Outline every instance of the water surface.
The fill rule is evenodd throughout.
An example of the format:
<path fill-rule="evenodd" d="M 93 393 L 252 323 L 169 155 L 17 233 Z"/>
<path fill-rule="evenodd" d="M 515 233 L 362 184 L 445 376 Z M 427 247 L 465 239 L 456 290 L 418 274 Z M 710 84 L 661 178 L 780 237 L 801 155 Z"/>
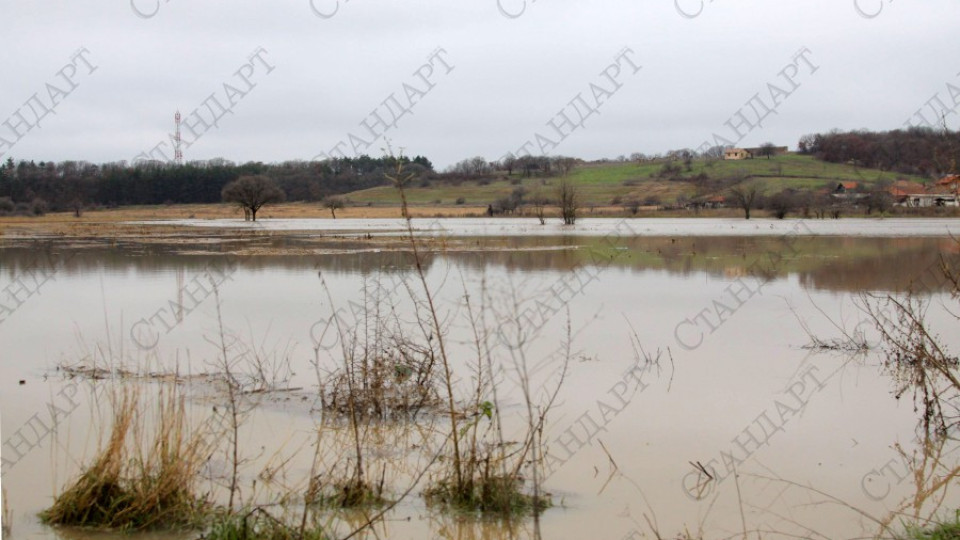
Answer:
<path fill-rule="evenodd" d="M 878 527 L 844 504 L 881 519 L 917 493 L 893 444 L 913 453 L 917 416 L 909 395 L 895 400 L 880 349 L 857 357 L 804 349 L 810 338 L 799 321 L 824 338 L 840 337 L 839 327 L 878 339 L 859 307 L 864 292 L 882 296 L 912 288 L 931 303 L 928 316 L 947 342 L 956 347 L 955 321 L 943 308 L 954 305 L 936 271 L 942 257 L 954 262 L 957 244 L 936 230 L 946 222 L 909 220 L 910 235 L 830 236 L 791 239 L 763 234 L 737 235 L 624 237 L 612 242 L 596 236 L 491 238 L 470 227 L 476 247 L 432 252 L 425 259 L 426 277 L 447 322 L 458 380 L 469 387 L 471 357 L 464 296 L 488 299 L 494 317 L 486 322 L 491 334 L 518 321 L 531 338 L 527 356 L 537 390 L 552 385 L 569 325 L 572 339 L 569 370 L 545 434 L 552 459 L 546 486 L 557 505 L 542 516 L 542 538 L 622 538 L 655 525 L 665 538 L 686 530 L 717 539 L 742 532 L 741 507 L 748 530 L 765 532 L 764 538 L 799 536 L 838 538 L 870 537 Z M 200 248 L 123 246 L 112 249 L 0 250 L 0 285 L 35 274 L 39 264 L 51 269 L 43 283 L 0 323 L 3 359 L 0 363 L 4 472 L 3 483 L 14 518 L 13 535 L 80 538 L 89 534 L 43 527 L 35 516 L 97 446 L 92 428 L 105 411 L 107 380 L 90 383 L 62 377 L 57 365 L 93 364 L 140 373 L 175 369 L 184 375 L 215 369 L 219 329 L 216 297 L 198 291 L 198 280 L 216 279 L 226 333 L 277 362 L 276 376 L 298 390 L 264 402 L 248 420 L 243 435 L 246 486 L 284 455 L 286 485 L 296 485 L 309 473 L 309 443 L 316 418 L 314 349 L 336 351 L 337 342 L 321 330 L 335 311 L 358 328 L 355 308 L 374 287 L 407 323 L 414 317 L 407 286 L 417 287 L 408 250 L 336 251 L 298 255 L 213 255 Z M 414 491 L 377 530 L 382 538 L 502 538 L 531 536 L 529 522 L 512 528 L 430 512 Z M 505 421 L 517 428 L 523 411 L 514 355 L 502 344 L 493 348 Z M 64 404 L 65 395 L 77 402 L 66 419 L 39 444 L 10 445 L 12 433 L 49 413 L 49 403 Z M 637 368 L 639 346 L 650 355 L 662 351 L 660 370 L 645 371 L 640 389 L 612 414 L 613 390 Z M 414 443 L 387 429 L 377 435 L 383 456 L 415 456 Z M 200 418 L 214 405 L 198 381 L 190 391 L 193 416 Z M 694 462 L 715 467 L 721 477 L 698 490 Z M 399 467 L 388 475 L 399 492 L 408 474 Z M 947 511 L 960 503 L 950 491 L 942 506 Z M 953 448 L 946 448 L 944 462 L 957 466 Z M 869 221 L 890 230 L 897 220 Z M 210 472 L 223 467 L 221 458 L 212 459 Z M 723 474 L 732 462 L 740 477 Z M 725 231 L 727 223 L 702 223 Z M 462 226 L 444 221 L 445 230 Z"/>

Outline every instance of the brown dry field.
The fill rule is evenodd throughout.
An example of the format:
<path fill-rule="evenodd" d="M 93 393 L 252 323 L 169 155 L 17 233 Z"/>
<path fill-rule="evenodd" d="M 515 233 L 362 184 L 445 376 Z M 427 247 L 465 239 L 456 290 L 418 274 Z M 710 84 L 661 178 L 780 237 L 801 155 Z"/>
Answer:
<path fill-rule="evenodd" d="M 0 239 L 53 238 L 145 238 L 196 231 L 195 227 L 132 224 L 127 222 L 151 220 L 208 219 L 240 219 L 243 214 L 235 204 L 194 204 L 190 205 L 135 206 L 84 212 L 78 219 L 72 212 L 51 213 L 38 217 L 0 217 Z M 265 206 L 258 214 L 258 219 L 297 219 L 310 218 L 331 219 L 330 211 L 318 204 L 301 202 Z M 454 205 L 410 206 L 411 215 L 415 217 L 481 217 L 486 215 L 486 206 Z M 399 206 L 351 206 L 336 211 L 337 219 L 380 218 L 399 218 L 401 214 Z M 579 213 L 583 217 L 628 216 L 623 208 L 610 206 L 584 209 Z M 662 212 L 644 209 L 635 217 L 675 217 L 681 215 L 691 217 L 698 215 L 690 212 Z M 705 217 L 730 217 L 740 215 L 736 210 L 728 209 L 699 213 Z M 548 219 L 556 219 L 554 208 L 547 211 Z"/>
<path fill-rule="evenodd" d="M 72 212 L 50 213 L 40 217 L 0 217 L 0 237 L 95 237 L 168 234 L 174 231 L 183 231 L 189 228 L 176 226 L 147 226 L 130 224 L 125 222 L 149 220 L 208 219 L 240 219 L 244 214 L 233 204 L 193 204 L 189 205 L 135 206 L 84 212 L 80 218 L 75 217 Z M 331 218 L 330 212 L 318 204 L 296 203 L 286 203 L 264 207 L 258 214 L 258 219 L 270 219 Z M 486 207 L 458 206 L 429 206 L 425 207 L 411 207 L 411 214 L 415 217 L 467 217 L 484 215 Z M 400 207 L 366 206 L 345 208 L 337 211 L 337 218 L 400 218 Z"/>

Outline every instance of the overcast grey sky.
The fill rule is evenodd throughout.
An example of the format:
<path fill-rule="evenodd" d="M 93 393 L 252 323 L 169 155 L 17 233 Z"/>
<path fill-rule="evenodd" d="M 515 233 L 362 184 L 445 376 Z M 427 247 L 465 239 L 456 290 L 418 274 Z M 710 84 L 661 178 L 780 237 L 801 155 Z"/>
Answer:
<path fill-rule="evenodd" d="M 901 127 L 920 108 L 949 110 L 948 125 L 959 126 L 951 91 L 960 87 L 960 1 L 895 2 L 891 0 L 610 0 L 599 2 L 564 0 L 465 0 L 389 2 L 369 0 L 277 0 L 271 1 L 131 0 L 0 0 L 4 17 L 0 99 L 0 154 L 17 159 L 108 161 L 174 157 L 169 138 L 177 108 L 184 115 L 183 150 L 185 160 L 221 157 L 237 161 L 278 161 L 357 152 L 380 154 L 384 135 L 408 154 L 424 154 L 439 167 L 479 154 L 493 161 L 510 152 L 561 154 L 593 159 L 637 152 L 653 153 L 715 141 L 753 147 L 768 141 L 794 148 L 801 134 L 832 129 L 890 129 Z"/>

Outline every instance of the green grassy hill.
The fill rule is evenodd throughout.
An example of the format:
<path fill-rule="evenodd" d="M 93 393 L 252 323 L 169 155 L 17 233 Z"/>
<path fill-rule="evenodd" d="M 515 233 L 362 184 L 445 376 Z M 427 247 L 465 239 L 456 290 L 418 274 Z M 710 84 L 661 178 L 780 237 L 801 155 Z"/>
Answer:
<path fill-rule="evenodd" d="M 635 199 L 641 202 L 654 195 L 664 203 L 673 203 L 679 196 L 692 197 L 726 192 L 726 186 L 741 179 L 758 184 L 764 193 L 771 194 L 787 188 L 814 190 L 834 187 L 839 181 L 853 181 L 870 187 L 881 181 L 894 181 L 900 179 L 922 182 L 922 178 L 849 165 L 824 162 L 811 156 L 788 154 L 774 157 L 735 161 L 693 161 L 690 171 L 686 171 L 682 162 L 674 162 L 682 171 L 662 178 L 659 174 L 667 161 L 643 162 L 622 162 L 580 165 L 570 172 L 567 179 L 577 185 L 585 205 L 607 205 Z M 453 205 L 460 197 L 466 205 L 485 205 L 510 194 L 521 185 L 527 190 L 527 198 L 539 194 L 552 199 L 561 177 L 523 178 L 516 171 L 508 178 L 505 172 L 498 173 L 495 180 L 462 182 L 458 185 L 434 179 L 429 186 L 412 186 L 406 193 L 411 204 L 430 204 Z M 352 192 L 344 196 L 353 204 L 397 204 L 399 200 L 395 189 L 390 185 Z"/>

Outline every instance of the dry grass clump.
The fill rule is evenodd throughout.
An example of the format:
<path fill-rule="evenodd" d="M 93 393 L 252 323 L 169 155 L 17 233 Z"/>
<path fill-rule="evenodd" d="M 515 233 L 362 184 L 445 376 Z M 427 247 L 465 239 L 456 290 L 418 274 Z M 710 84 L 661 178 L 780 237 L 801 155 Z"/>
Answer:
<path fill-rule="evenodd" d="M 139 390 L 128 386 L 114 394 L 110 401 L 113 422 L 108 441 L 99 451 L 96 458 L 67 489 L 57 496 L 52 506 L 40 514 L 44 522 L 51 524 L 139 530 L 196 525 L 209 506 L 209 502 L 195 494 L 194 487 L 198 472 L 207 454 L 204 438 L 188 429 L 183 399 L 173 387 L 161 389 L 157 401 L 155 418 L 148 418 L 140 404 Z"/>

